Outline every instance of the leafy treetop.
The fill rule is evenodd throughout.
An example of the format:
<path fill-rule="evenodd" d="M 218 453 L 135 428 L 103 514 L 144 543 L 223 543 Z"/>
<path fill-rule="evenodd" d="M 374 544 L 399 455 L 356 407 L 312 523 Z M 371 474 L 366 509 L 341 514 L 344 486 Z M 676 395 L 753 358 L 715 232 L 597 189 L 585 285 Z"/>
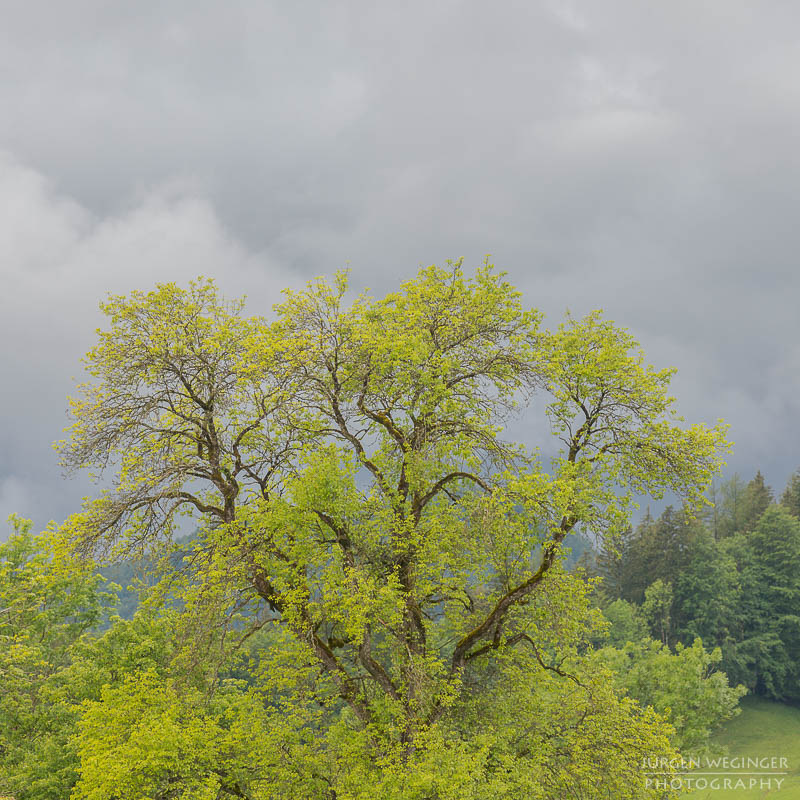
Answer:
<path fill-rule="evenodd" d="M 634 493 L 676 492 L 698 505 L 727 445 L 723 426 L 684 425 L 674 412 L 668 384 L 674 371 L 649 367 L 632 335 L 595 313 L 548 331 L 538 311 L 524 309 L 520 294 L 488 263 L 467 277 L 459 263 L 427 268 L 385 298 L 361 295 L 348 305 L 346 275 L 286 294 L 274 320 L 244 315 L 242 304 L 222 301 L 210 280 L 111 297 L 104 307 L 110 323 L 87 358 L 91 379 L 71 406 L 74 423 L 60 449 L 65 466 L 110 472 L 113 484 L 67 523 L 67 531 L 86 553 L 108 546 L 138 550 L 170 535 L 178 514 L 189 513 L 208 522 L 191 565 L 194 578 L 223 611 L 242 601 L 254 603 L 256 624 L 276 626 L 292 641 L 300 663 L 313 665 L 316 695 L 344 704 L 362 729 L 389 730 L 405 748 L 451 716 L 466 686 L 490 685 L 489 666 L 520 648 L 535 655 L 526 667 L 564 672 L 564 653 L 556 659 L 560 638 L 577 644 L 582 634 L 551 605 L 564 585 L 557 566 L 561 542 L 576 527 L 608 536 L 625 528 Z M 503 437 L 509 414 L 535 410 L 541 396 L 558 449 L 550 462 Z"/>

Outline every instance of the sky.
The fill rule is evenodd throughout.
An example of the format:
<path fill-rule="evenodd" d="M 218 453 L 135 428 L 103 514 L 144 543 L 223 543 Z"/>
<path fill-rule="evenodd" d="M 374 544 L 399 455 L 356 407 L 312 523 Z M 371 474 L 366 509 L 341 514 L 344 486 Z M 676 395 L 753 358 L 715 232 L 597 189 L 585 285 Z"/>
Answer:
<path fill-rule="evenodd" d="M 15 511 L 41 526 L 74 512 L 92 488 L 85 478 L 64 478 L 51 446 L 68 422 L 65 406 L 102 319 L 97 305 L 107 295 L 203 275 L 214 277 L 229 296 L 247 295 L 252 313 L 267 312 L 283 290 L 349 266 L 353 286 L 384 293 L 429 264 L 462 257 L 470 270 L 488 255 L 554 327 L 568 310 L 578 316 L 597 308 L 638 337 L 652 364 L 679 368 L 672 387 L 688 422 L 728 421 L 735 448 L 726 471 L 750 478 L 758 467 L 779 492 L 800 461 L 800 296 L 798 196 L 800 189 L 800 5 L 792 2 L 740 0 L 455 2 L 293 2 L 140 0 L 136 3 L 0 1 L 0 495 L 0 520 Z M 538 420 L 521 418 L 519 435 L 534 437 Z"/>

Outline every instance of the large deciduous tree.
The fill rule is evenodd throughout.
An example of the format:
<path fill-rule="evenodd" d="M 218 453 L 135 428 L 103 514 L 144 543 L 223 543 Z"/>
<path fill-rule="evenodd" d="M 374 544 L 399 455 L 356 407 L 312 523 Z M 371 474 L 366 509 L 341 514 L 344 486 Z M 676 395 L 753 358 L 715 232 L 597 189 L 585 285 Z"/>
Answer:
<path fill-rule="evenodd" d="M 61 450 L 65 466 L 107 471 L 111 485 L 68 523 L 77 546 L 92 554 L 105 547 L 140 549 L 170 536 L 182 512 L 205 521 L 188 569 L 189 609 L 210 624 L 248 606 L 248 625 L 274 629 L 259 668 L 272 702 L 286 704 L 287 719 L 322 733 L 304 749 L 306 769 L 336 797 L 356 797 L 356 775 L 384 797 L 445 797 L 451 783 L 457 796 L 569 797 L 607 785 L 607 797 L 645 797 L 635 760 L 667 746 L 659 724 L 614 697 L 600 674 L 589 674 L 581 655 L 592 620 L 581 582 L 559 569 L 561 543 L 573 529 L 610 537 L 626 528 L 633 494 L 675 492 L 698 504 L 726 446 L 723 427 L 687 426 L 674 414 L 668 390 L 672 371 L 650 368 L 631 335 L 595 313 L 547 331 L 538 312 L 523 309 L 520 296 L 488 263 L 470 279 L 455 265 L 431 267 L 382 300 L 363 295 L 347 304 L 345 276 L 287 294 L 272 320 L 244 316 L 242 305 L 222 302 L 211 282 L 198 281 L 185 290 L 171 284 L 110 299 L 103 307 L 111 323 L 87 358 L 92 378 L 72 407 L 75 422 Z M 553 455 L 546 459 L 505 438 L 506 421 L 519 412 L 546 414 L 554 435 Z"/>

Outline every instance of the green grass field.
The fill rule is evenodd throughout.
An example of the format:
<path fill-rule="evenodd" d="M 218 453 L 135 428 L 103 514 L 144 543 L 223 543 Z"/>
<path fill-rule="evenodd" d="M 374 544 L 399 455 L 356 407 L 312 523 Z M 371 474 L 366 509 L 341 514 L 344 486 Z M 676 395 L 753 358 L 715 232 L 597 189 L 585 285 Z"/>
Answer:
<path fill-rule="evenodd" d="M 776 787 L 774 777 L 772 788 L 706 789 L 685 794 L 684 797 L 694 800 L 760 800 L 767 798 L 778 800 L 800 800 L 800 709 L 752 697 L 746 697 L 741 701 L 742 713 L 727 724 L 723 730 L 715 737 L 715 741 L 726 747 L 730 757 L 787 758 L 787 775 L 779 776 L 784 779 L 780 788 Z"/>

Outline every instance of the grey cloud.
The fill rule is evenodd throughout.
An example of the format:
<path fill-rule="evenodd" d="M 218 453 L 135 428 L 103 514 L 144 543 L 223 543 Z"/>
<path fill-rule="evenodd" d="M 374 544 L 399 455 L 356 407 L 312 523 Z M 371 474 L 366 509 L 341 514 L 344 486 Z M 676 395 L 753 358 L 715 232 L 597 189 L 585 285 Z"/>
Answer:
<path fill-rule="evenodd" d="M 635 3 L 628 0 L 522 3 L 440 2 L 385 5 L 364 3 L 142 2 L 129 6 L 87 1 L 58 5 L 41 1 L 6 5 L 0 40 L 1 146 L 13 155 L 0 166 L 0 264 L 11 299 L 3 302 L 3 331 L 15 343 L 6 355 L 0 476 L 18 482 L 43 518 L 65 514 L 75 492 L 57 478 L 44 444 L 63 421 L 63 397 L 97 319 L 93 311 L 104 292 L 202 273 L 220 276 L 230 293 L 253 292 L 264 304 L 281 287 L 350 263 L 355 284 L 383 291 L 424 264 L 462 255 L 473 265 L 488 252 L 554 324 L 568 306 L 576 315 L 598 307 L 639 336 L 653 362 L 679 366 L 675 389 L 688 419 L 728 418 L 737 447 L 730 466 L 747 473 L 759 466 L 776 485 L 800 462 L 798 427 L 798 228 L 793 215 L 800 168 L 795 132 L 800 121 L 800 8 L 784 2 Z"/>
<path fill-rule="evenodd" d="M 80 357 L 93 343 L 95 329 L 103 323 L 97 305 L 107 294 L 147 288 L 160 281 L 173 280 L 184 284 L 197 275 L 216 276 L 224 292 L 235 297 L 248 288 L 252 309 L 266 312 L 280 297 L 280 289 L 297 284 L 297 279 L 262 254 L 253 254 L 232 238 L 207 202 L 187 188 L 174 185 L 150 193 L 122 214 L 99 217 L 59 194 L 38 173 L 7 158 L 0 162 L 0 209 L 13 209 L 6 217 L 13 218 L 0 240 L 0 261 L 5 292 L 0 295 L 0 335 L 4 343 L 0 358 L 2 421 L 0 428 L 0 512 L 16 510 L 44 525 L 50 518 L 60 519 L 79 507 L 81 495 L 88 491 L 86 480 L 65 481 L 61 478 L 51 446 L 67 423 L 66 396 L 75 393 L 75 382 L 83 378 Z M 14 510 L 12 502 L 23 504 Z"/>

